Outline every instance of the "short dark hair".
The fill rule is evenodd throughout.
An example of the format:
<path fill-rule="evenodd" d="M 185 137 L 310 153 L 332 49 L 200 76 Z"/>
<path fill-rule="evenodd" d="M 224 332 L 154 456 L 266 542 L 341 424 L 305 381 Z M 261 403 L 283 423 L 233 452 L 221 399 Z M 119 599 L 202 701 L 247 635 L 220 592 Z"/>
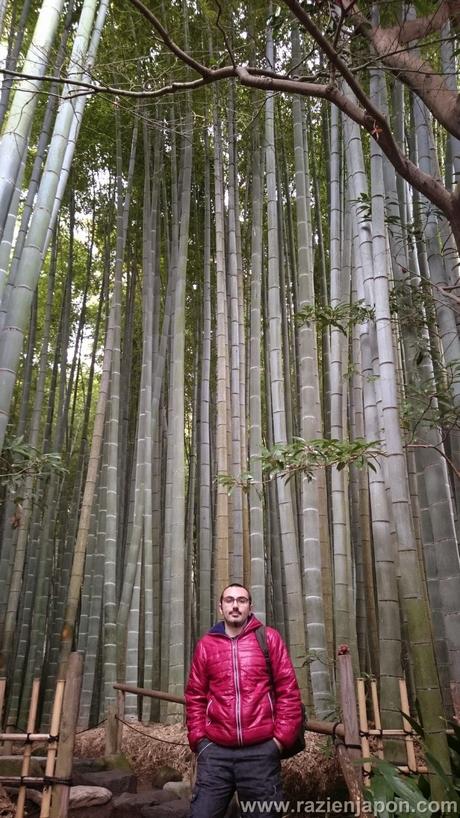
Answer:
<path fill-rule="evenodd" d="M 250 590 L 244 585 L 238 582 L 229 582 L 224 588 L 220 596 L 220 604 L 222 603 L 224 595 L 225 590 L 230 587 L 240 587 L 244 589 L 247 593 L 248 594 L 249 602 L 252 603 L 252 598 Z"/>

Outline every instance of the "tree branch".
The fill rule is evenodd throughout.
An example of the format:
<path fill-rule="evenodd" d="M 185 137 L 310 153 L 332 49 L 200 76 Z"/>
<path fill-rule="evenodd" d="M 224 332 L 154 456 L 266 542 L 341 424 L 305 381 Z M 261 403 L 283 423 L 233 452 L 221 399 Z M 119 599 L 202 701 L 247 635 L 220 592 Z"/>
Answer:
<path fill-rule="evenodd" d="M 433 32 L 438 30 L 453 16 L 460 14 L 460 0 L 443 0 L 437 9 L 429 16 L 406 21 L 397 26 L 387 28 L 372 26 L 356 5 L 350 6 L 349 20 L 356 25 L 356 29 L 366 38 L 386 66 L 392 70 L 404 84 L 420 98 L 438 121 L 453 135 L 460 139 L 460 95 L 448 87 L 444 77 L 433 69 L 429 62 L 403 47 L 411 41 L 421 39 Z"/>
<path fill-rule="evenodd" d="M 151 24 L 154 28 L 169 50 L 173 53 L 183 62 L 193 69 L 203 77 L 207 77 L 211 70 L 191 57 L 188 53 L 179 47 L 172 39 L 167 31 L 156 16 L 139 0 L 129 0 Z"/>
<path fill-rule="evenodd" d="M 403 154 L 396 142 L 386 118 L 370 99 L 356 78 L 307 13 L 296 0 L 283 0 L 286 4 L 338 70 L 354 93 L 364 109 L 358 117 L 354 106 L 350 109 L 351 102 L 334 86 L 325 86 L 328 90 L 324 96 L 335 104 L 356 122 L 364 127 L 378 142 L 387 157 L 401 176 L 441 209 L 451 222 L 453 215 L 453 198 L 444 186 L 430 175 L 423 172 Z M 456 239 L 460 238 L 457 234 Z"/>
<path fill-rule="evenodd" d="M 193 90 L 229 77 L 236 76 L 236 73 L 232 66 L 225 66 L 221 68 L 209 71 L 208 76 L 189 81 L 172 82 L 158 89 L 143 88 L 142 90 L 134 90 L 97 83 L 97 84 L 73 80 L 63 77 L 48 75 L 36 75 L 14 71 L 8 69 L 0 68 L 0 73 L 22 79 L 47 81 L 64 85 L 69 85 L 84 89 L 81 93 L 70 94 L 64 98 L 73 98 L 86 93 L 90 94 L 105 93 L 116 96 L 146 99 L 156 98 L 173 93 Z"/>
<path fill-rule="evenodd" d="M 341 74 L 353 91 L 361 106 L 348 97 L 334 84 L 319 84 L 299 78 L 293 79 L 279 75 L 272 71 L 249 66 L 245 67 L 229 65 L 213 69 L 198 63 L 176 44 L 154 14 L 147 9 L 140 0 L 129 0 L 151 23 L 167 47 L 182 61 L 200 74 L 200 78 L 193 81 L 174 81 L 158 89 L 144 89 L 136 91 L 100 84 L 96 85 L 57 77 L 44 76 L 38 79 L 73 85 L 85 89 L 90 93 L 109 93 L 119 96 L 139 98 L 156 98 L 169 94 L 194 90 L 220 80 L 236 77 L 243 86 L 269 91 L 321 98 L 330 101 L 360 126 L 365 128 L 378 143 L 389 160 L 400 175 L 441 210 L 452 226 L 457 243 L 460 248 L 460 218 L 456 213 L 460 193 L 455 191 L 451 194 L 438 180 L 425 173 L 404 155 L 395 140 L 385 117 L 370 99 L 358 81 L 323 34 L 296 0 L 283 0 Z M 2 69 L 2 73 L 36 80 L 36 77 Z"/>
<path fill-rule="evenodd" d="M 443 0 L 432 14 L 403 22 L 399 26 L 393 27 L 399 43 L 406 44 L 416 40 L 422 39 L 431 33 L 440 30 L 449 19 L 453 19 L 457 23 L 460 18 L 460 0 Z"/>
<path fill-rule="evenodd" d="M 386 66 L 396 73 L 399 79 L 420 98 L 438 121 L 453 135 L 460 139 L 460 95 L 449 88 L 444 77 L 434 71 L 425 59 L 404 49 L 395 50 L 394 31 L 377 28 L 367 33 L 369 40 Z"/>
<path fill-rule="evenodd" d="M 347 97 L 334 85 L 322 85 L 288 79 L 276 79 L 271 76 L 260 76 L 259 70 L 256 75 L 251 73 L 251 68 L 237 67 L 237 74 L 242 85 L 268 91 L 274 91 L 326 99 L 336 105 L 339 109 L 371 134 L 378 142 L 384 153 L 400 175 L 437 206 L 446 216 L 450 222 L 453 217 L 453 197 L 442 184 L 430 175 L 424 172 L 404 155 L 395 141 L 385 118 L 379 111 L 378 118 L 373 113 L 377 111 L 371 103 L 369 106 L 370 110 L 362 108 Z"/>

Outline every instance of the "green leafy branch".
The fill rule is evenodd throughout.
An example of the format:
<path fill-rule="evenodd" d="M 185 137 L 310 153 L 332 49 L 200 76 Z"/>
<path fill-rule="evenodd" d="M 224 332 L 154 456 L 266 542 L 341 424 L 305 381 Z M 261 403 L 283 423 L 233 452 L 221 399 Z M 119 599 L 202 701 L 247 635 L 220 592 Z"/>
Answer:
<path fill-rule="evenodd" d="M 336 467 L 339 471 L 352 464 L 360 468 L 368 467 L 375 471 L 375 466 L 373 462 L 382 453 L 379 441 L 367 441 L 359 437 L 353 441 L 323 438 L 307 440 L 296 436 L 290 443 L 282 444 L 277 444 L 270 449 L 263 449 L 260 457 L 263 473 L 266 478 L 265 483 L 277 477 L 283 477 L 287 482 L 297 473 L 311 481 L 317 468 Z M 245 473 L 238 477 L 225 473 L 220 473 L 217 477 L 217 482 L 230 493 L 234 488 L 239 487 L 245 492 L 249 491 L 250 486 L 256 484 L 251 474 Z"/>
<path fill-rule="evenodd" d="M 367 466 L 375 471 L 374 461 L 381 453 L 379 441 L 368 442 L 360 437 L 352 441 L 326 438 L 307 440 L 297 437 L 290 443 L 276 445 L 269 450 L 264 450 L 261 457 L 263 470 L 270 478 L 281 476 L 287 480 L 296 474 L 300 474 L 311 481 L 317 468 L 335 466 L 339 471 L 352 464 L 361 468 Z"/>
<path fill-rule="evenodd" d="M 0 456 L 0 487 L 4 488 L 9 494 L 13 494 L 18 503 L 21 499 L 21 493 L 24 480 L 29 476 L 36 478 L 46 477 L 53 473 L 60 475 L 66 474 L 67 470 L 63 465 L 60 454 L 54 452 L 42 453 L 25 441 L 22 435 L 6 441 Z"/>
<path fill-rule="evenodd" d="M 353 303 L 341 303 L 335 306 L 316 304 L 306 305 L 300 311 L 296 313 L 296 321 L 301 324 L 309 323 L 313 321 L 322 332 L 325 328 L 334 327 L 346 335 L 352 325 L 375 319 L 375 311 L 373 307 L 365 306 L 364 300 Z"/>

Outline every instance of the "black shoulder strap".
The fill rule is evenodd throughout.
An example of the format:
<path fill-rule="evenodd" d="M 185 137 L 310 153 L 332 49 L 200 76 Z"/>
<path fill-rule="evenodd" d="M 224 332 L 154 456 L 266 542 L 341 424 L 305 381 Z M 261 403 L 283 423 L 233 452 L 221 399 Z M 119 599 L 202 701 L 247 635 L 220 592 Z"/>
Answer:
<path fill-rule="evenodd" d="M 272 689 L 275 690 L 272 667 L 266 638 L 266 631 L 265 626 L 261 626 L 255 630 L 255 636 L 260 648 L 264 655 L 267 669 L 267 671 Z"/>

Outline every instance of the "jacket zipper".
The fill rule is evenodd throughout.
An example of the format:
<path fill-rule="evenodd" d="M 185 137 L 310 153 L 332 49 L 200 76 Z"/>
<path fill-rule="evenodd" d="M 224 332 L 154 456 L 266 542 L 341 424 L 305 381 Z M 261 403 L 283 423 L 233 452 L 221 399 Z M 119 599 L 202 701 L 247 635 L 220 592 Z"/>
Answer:
<path fill-rule="evenodd" d="M 213 702 L 213 699 L 211 698 L 208 703 L 206 710 L 206 716 L 208 723 L 211 723 L 210 714 L 211 707 Z"/>
<path fill-rule="evenodd" d="M 239 744 L 243 745 L 243 739 L 241 721 L 241 697 L 239 683 L 238 663 L 237 654 L 237 648 L 236 639 L 231 639 L 232 654 L 232 658 L 236 698 L 236 702 L 235 706 L 236 710 L 236 716 L 237 738 Z"/>
<path fill-rule="evenodd" d="M 272 715 L 272 719 L 274 722 L 274 709 L 272 699 L 270 692 L 267 693 L 271 710 Z"/>

